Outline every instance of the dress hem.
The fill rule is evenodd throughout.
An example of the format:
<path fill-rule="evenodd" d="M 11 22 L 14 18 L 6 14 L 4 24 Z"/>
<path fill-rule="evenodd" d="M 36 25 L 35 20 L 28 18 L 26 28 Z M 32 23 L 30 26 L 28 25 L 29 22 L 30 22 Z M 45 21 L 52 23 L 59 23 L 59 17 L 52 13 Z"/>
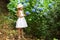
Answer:
<path fill-rule="evenodd" d="M 25 27 L 15 27 L 18 28 L 27 28 Z"/>

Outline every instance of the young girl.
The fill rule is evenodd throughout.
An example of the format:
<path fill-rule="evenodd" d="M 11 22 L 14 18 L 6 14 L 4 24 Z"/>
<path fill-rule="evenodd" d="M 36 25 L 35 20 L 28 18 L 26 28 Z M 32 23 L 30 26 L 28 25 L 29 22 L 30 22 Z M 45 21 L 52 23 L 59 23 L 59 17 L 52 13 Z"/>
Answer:
<path fill-rule="evenodd" d="M 17 7 L 17 13 L 18 19 L 16 23 L 16 27 L 18 31 L 19 35 L 18 33 L 19 37 L 17 38 L 21 39 L 19 38 L 24 38 L 23 33 L 23 28 L 26 28 L 27 26 L 27 25 L 26 21 L 24 17 L 25 15 L 23 11 L 23 5 L 22 4 L 18 4 Z"/>

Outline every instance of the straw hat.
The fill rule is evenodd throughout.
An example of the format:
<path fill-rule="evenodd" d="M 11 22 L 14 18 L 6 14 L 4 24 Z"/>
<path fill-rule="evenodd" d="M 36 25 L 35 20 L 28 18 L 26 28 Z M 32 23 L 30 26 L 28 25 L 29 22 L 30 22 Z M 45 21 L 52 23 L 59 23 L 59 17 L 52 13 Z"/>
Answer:
<path fill-rule="evenodd" d="M 21 8 L 22 7 L 23 9 L 23 5 L 21 3 L 17 5 L 17 8 Z"/>

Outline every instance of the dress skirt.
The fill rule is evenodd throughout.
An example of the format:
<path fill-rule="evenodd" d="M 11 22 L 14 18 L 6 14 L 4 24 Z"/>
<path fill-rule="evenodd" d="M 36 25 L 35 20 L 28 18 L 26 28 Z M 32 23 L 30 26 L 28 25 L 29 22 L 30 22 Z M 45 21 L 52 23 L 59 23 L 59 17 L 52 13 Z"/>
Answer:
<path fill-rule="evenodd" d="M 16 23 L 16 28 L 23 28 L 27 27 L 27 23 L 24 17 L 20 18 L 19 17 Z"/>

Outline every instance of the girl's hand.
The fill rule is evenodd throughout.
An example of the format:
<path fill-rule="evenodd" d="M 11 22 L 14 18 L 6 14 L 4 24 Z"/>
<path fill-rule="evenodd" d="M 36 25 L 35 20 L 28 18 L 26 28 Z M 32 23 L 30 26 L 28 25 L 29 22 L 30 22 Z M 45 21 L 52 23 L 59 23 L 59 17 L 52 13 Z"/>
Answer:
<path fill-rule="evenodd" d="M 26 16 L 26 14 L 23 15 Z"/>

